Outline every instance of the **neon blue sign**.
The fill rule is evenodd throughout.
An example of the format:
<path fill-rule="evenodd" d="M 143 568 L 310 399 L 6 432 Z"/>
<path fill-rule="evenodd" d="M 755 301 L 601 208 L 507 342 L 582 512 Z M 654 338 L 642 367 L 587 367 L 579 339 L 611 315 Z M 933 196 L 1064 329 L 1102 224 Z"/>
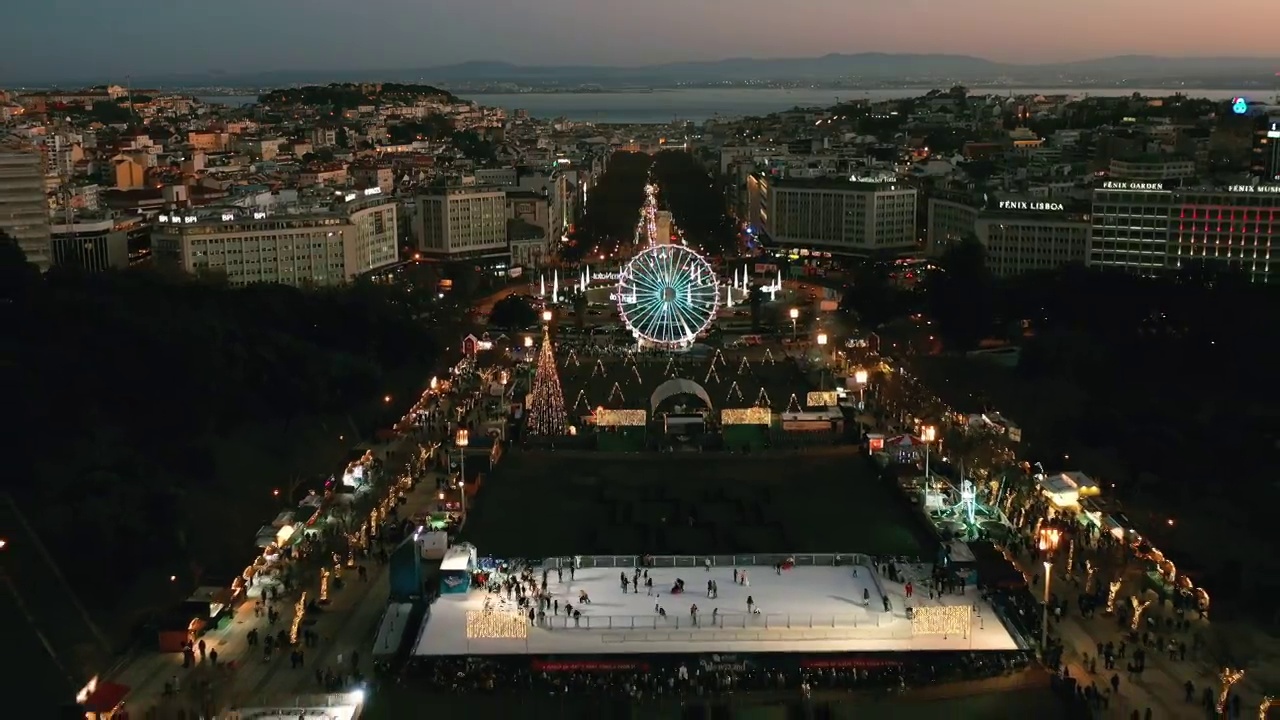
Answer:
<path fill-rule="evenodd" d="M 1248 101 L 1242 97 L 1237 97 L 1232 100 L 1232 111 L 1238 115 L 1243 115 L 1247 113 L 1249 108 Z"/>

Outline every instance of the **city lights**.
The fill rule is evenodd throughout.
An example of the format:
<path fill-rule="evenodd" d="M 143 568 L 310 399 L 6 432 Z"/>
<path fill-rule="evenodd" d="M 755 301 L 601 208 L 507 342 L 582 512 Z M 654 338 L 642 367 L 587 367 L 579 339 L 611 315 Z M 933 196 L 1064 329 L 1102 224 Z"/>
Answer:
<path fill-rule="evenodd" d="M 468 639 L 527 640 L 528 634 L 528 618 L 518 613 L 488 610 L 478 611 L 471 610 L 466 612 L 466 635 Z"/>
<path fill-rule="evenodd" d="M 966 637 L 971 627 L 972 617 L 972 609 L 970 605 L 950 605 L 948 606 L 920 606 L 914 608 L 911 623 L 913 635 L 959 635 Z"/>

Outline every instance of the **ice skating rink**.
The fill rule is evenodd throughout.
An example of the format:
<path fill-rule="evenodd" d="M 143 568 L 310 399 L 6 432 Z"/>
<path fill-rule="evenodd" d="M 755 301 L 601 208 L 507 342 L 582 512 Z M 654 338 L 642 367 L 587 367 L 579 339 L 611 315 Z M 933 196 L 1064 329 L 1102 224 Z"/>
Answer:
<path fill-rule="evenodd" d="M 879 578 L 892 603 L 892 612 L 886 613 L 868 567 L 795 567 L 777 574 L 772 567 L 746 567 L 749 585 L 734 584 L 733 568 L 650 568 L 654 596 L 647 595 L 642 577 L 638 593 L 621 591 L 620 568 L 583 569 L 571 580 L 567 570 L 559 582 L 555 570 L 549 574 L 548 587 L 562 609 L 558 615 L 529 628 L 526 639 L 467 638 L 467 611 L 481 611 L 489 598 L 492 611 L 518 613 L 514 599 L 476 589 L 464 595 L 442 595 L 434 604 L 415 644 L 415 655 L 666 653 L 701 652 L 833 652 L 928 650 L 1011 650 L 1018 646 L 975 589 L 930 600 L 922 582 L 916 581 L 911 606 L 976 605 L 969 632 L 955 635 L 912 634 L 903 585 Z M 928 578 L 928 566 L 908 567 L 908 577 Z M 566 617 L 563 610 L 566 600 L 582 613 L 578 621 Z M 718 598 L 707 598 L 707 580 L 718 582 Z M 677 578 L 685 580 L 685 593 L 670 592 Z M 579 605 L 580 592 L 588 592 L 591 603 Z M 750 595 L 758 613 L 748 613 L 747 600 Z M 692 604 L 699 608 L 696 625 L 690 615 Z M 864 589 L 870 594 L 870 604 L 864 603 Z M 655 605 L 667 611 L 663 618 Z"/>

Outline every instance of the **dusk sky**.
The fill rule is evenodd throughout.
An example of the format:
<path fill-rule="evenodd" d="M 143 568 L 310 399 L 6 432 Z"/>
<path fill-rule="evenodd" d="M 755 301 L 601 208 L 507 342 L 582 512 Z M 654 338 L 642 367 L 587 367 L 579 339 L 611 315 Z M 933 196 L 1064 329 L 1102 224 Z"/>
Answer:
<path fill-rule="evenodd" d="M 960 53 L 1013 62 L 1061 61 L 1122 54 L 1264 57 L 1277 54 L 1274 29 L 1280 22 L 1280 5 L 1256 0 L 1218 0 L 1208 5 L 1190 0 L 809 0 L 647 0 L 267 0 L 44 0 L 9 4 L 0 28 L 0 80 L 87 79 L 119 81 L 125 73 L 141 77 L 216 70 L 224 71 L 415 68 L 473 60 L 501 60 L 524 64 L 603 64 L 636 65 L 733 57 L 790 57 L 874 51 Z"/>

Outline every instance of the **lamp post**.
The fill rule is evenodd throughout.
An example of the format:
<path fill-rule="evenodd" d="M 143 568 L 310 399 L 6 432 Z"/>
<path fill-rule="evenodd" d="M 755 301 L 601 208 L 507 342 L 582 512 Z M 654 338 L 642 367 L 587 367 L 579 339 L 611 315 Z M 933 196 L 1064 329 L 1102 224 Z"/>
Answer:
<path fill-rule="evenodd" d="M 455 437 L 455 444 L 460 450 L 460 475 L 459 480 L 460 502 L 460 510 L 464 523 L 467 510 L 465 464 L 465 454 L 466 448 L 469 444 L 469 430 L 459 428 Z"/>
<path fill-rule="evenodd" d="M 855 370 L 854 378 L 859 387 L 860 395 L 860 410 L 865 410 L 865 388 L 868 378 L 868 372 L 864 369 Z"/>
<path fill-rule="evenodd" d="M 793 327 L 793 342 L 797 341 L 797 322 L 799 315 L 799 309 L 794 307 L 789 310 L 789 314 Z"/>
<path fill-rule="evenodd" d="M 1049 614 L 1049 597 L 1052 562 L 1049 559 L 1043 562 L 1045 573 L 1042 625 L 1041 642 L 1041 652 L 1044 653 L 1047 643 L 1047 637 Z"/>
<path fill-rule="evenodd" d="M 541 318 L 543 322 L 548 324 L 551 322 L 553 315 L 551 310 L 547 309 L 542 312 Z"/>
<path fill-rule="evenodd" d="M 820 356 L 822 363 L 820 370 L 820 390 L 825 392 L 825 375 L 827 367 L 827 359 L 825 353 L 825 347 L 828 342 L 828 335 L 824 332 L 819 332 L 815 338 L 819 347 Z"/>
<path fill-rule="evenodd" d="M 929 465 L 930 455 L 930 445 L 936 438 L 936 428 L 930 424 L 921 428 L 921 438 L 925 444 L 925 473 L 926 483 L 930 478 L 930 469 Z"/>

